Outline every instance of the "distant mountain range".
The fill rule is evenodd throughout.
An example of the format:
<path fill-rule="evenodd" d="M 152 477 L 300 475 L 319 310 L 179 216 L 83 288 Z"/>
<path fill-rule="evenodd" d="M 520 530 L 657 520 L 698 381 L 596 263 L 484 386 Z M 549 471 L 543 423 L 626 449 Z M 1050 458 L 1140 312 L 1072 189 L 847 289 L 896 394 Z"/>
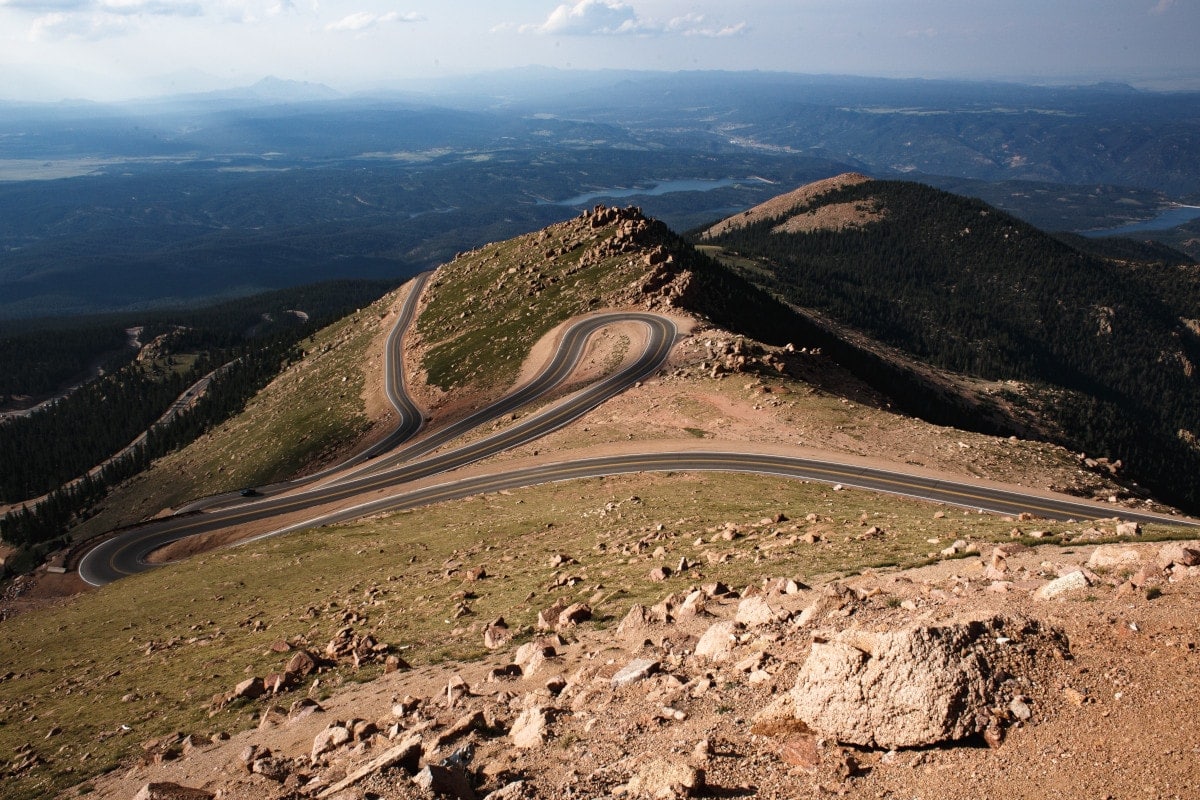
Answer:
<path fill-rule="evenodd" d="M 746 209 L 791 186 L 853 170 L 877 177 L 907 177 L 977 196 L 1050 230 L 1099 230 L 1153 217 L 1173 202 L 1200 203 L 1200 93 L 1150 93 L 1119 86 L 1037 87 L 1008 84 L 721 72 L 667 73 L 533 70 L 441 83 L 426 90 L 345 96 L 326 86 L 268 78 L 246 88 L 116 104 L 0 104 L 0 318 L 178 305 L 338 277 L 399 277 L 440 263 L 459 251 L 540 228 L 580 210 L 565 200 L 581 196 L 636 205 L 681 232 Z M 1200 219 L 1154 235 L 1155 239 L 1200 256 Z M 707 190 L 638 194 L 639 187 L 707 180 Z"/>

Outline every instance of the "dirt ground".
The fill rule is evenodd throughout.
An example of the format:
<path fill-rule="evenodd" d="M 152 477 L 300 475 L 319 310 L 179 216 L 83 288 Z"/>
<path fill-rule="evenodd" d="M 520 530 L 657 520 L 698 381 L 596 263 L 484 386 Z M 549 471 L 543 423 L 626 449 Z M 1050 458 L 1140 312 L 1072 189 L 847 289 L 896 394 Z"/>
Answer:
<path fill-rule="evenodd" d="M 504 647 L 483 663 L 449 663 L 393 673 L 320 702 L 325 710 L 296 719 L 266 714 L 260 728 L 214 744 L 204 739 L 177 760 L 133 767 L 90 782 L 89 797 L 130 798 L 149 781 L 167 781 L 207 789 L 226 799 L 307 796 L 386 799 L 428 797 L 401 766 L 372 772 L 342 791 L 327 792 L 336 782 L 414 733 L 423 742 L 423 763 L 434 763 L 470 743 L 469 777 L 480 795 L 504 788 L 499 797 L 533 798 L 681 796 L 778 798 L 801 797 L 896 798 L 996 797 L 1039 798 L 1195 798 L 1200 777 L 1200 730 L 1191 706 L 1200 671 L 1200 566 L 1161 572 L 1155 563 L 1163 545 L 1135 543 L 1107 546 L 1120 565 L 1087 569 L 1095 547 L 1043 547 L 1010 553 L 1000 580 L 984 575 L 990 559 L 976 555 L 906 572 L 862 575 L 847 582 L 849 599 L 830 604 L 825 586 L 760 593 L 777 613 L 775 621 L 748 625 L 727 659 L 715 662 L 695 655 L 699 639 L 714 623 L 740 613 L 737 594 L 711 598 L 702 614 L 621 630 L 572 627 L 552 658 L 518 678 L 489 678 L 489 672 L 512 661 L 516 648 Z M 1066 636 L 1067 649 L 1033 651 L 1026 670 L 1014 677 L 1030 715 L 1024 722 L 1008 714 L 992 747 L 979 735 L 961 741 L 892 750 L 842 746 L 819 731 L 762 712 L 792 688 L 812 642 L 843 630 L 879 630 L 995 616 L 1032 620 Z M 371 720 L 380 731 L 312 760 L 313 739 L 329 726 L 352 720 Z M 510 733 L 523 709 L 547 709 L 545 735 L 532 745 L 517 748 Z M 1056 576 L 1086 569 L 1094 584 L 1056 599 L 1035 599 L 1035 591 Z M 251 745 L 290 765 L 283 783 L 249 772 L 241 759 Z M 616 689 L 611 684 L 617 671 L 638 657 L 655 660 L 658 673 Z M 654 789 L 654 775 L 664 770 L 699 781 L 692 789 Z M 461 677 L 470 693 L 447 702 L 447 689 Z M 1135 589 L 1124 578 L 1145 565 L 1146 583 Z M 454 726 L 477 710 L 481 721 L 456 734 Z M 415 697 L 418 711 L 406 713 L 394 704 Z M 286 707 L 295 698 L 285 695 L 259 705 Z M 1007 694 L 996 701 L 1004 709 L 1014 698 Z M 823 610 L 806 621 L 801 611 Z"/>

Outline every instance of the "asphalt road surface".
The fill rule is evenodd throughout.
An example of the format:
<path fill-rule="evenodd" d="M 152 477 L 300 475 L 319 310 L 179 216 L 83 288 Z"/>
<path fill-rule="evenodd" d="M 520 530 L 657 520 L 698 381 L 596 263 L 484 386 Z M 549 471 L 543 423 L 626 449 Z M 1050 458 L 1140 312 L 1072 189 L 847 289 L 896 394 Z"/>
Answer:
<path fill-rule="evenodd" d="M 483 493 L 580 478 L 649 471 L 705 471 L 746 472 L 817 481 L 946 503 L 960 507 L 1007 514 L 1026 512 L 1050 519 L 1121 517 L 1128 520 L 1198 526 L 1200 522 L 1132 511 L 1063 497 L 1059 498 L 875 468 L 757 451 L 751 444 L 742 452 L 690 451 L 629 452 L 600 458 L 571 459 L 519 469 L 500 464 L 494 473 L 456 479 L 415 490 L 407 486 L 416 480 L 442 474 L 541 437 L 577 418 L 662 368 L 678 334 L 669 318 L 647 313 L 606 313 L 587 317 L 565 330 L 554 356 L 535 378 L 503 398 L 460 421 L 433 432 L 414 443 L 370 460 L 365 468 L 318 487 L 259 499 L 235 507 L 159 520 L 116 533 L 85 554 L 78 572 L 87 583 L 99 586 L 154 567 L 145 560 L 153 550 L 188 536 L 210 533 L 287 515 L 299 515 L 302 520 L 254 537 L 260 538 L 391 510 L 405 509 Z M 512 426 L 480 440 L 422 459 L 465 433 L 539 400 L 559 387 L 581 360 L 588 338 L 606 326 L 625 322 L 646 325 L 648 334 L 644 351 L 627 366 Z M 387 382 L 390 392 L 403 393 L 401 358 L 397 355 Z M 335 503 L 344 504 L 335 510 L 306 516 L 304 512 Z M 403 331 L 399 325 L 393 332 L 397 354 Z M 373 497 L 353 505 L 354 498 Z"/>

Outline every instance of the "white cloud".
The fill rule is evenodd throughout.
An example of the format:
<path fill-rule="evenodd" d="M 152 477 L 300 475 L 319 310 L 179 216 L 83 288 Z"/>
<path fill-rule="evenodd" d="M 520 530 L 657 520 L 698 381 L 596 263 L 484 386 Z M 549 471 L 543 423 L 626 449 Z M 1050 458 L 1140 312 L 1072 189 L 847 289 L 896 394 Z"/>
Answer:
<path fill-rule="evenodd" d="M 381 14 L 369 12 L 357 12 L 327 25 L 326 30 L 337 31 L 361 32 L 381 25 L 395 23 L 412 23 L 425 20 L 420 14 L 392 12 Z"/>
<path fill-rule="evenodd" d="M 121 15 L 185 16 L 199 16 L 204 12 L 198 3 L 178 0 L 101 0 L 95 6 L 100 12 Z"/>
<path fill-rule="evenodd" d="M 1158 0 L 1158 2 L 1151 8 L 1150 13 L 1156 15 L 1161 15 L 1166 13 L 1171 7 L 1175 5 L 1176 0 Z"/>
<path fill-rule="evenodd" d="M 56 12 L 87 10 L 95 7 L 95 0 L 0 0 L 0 7 L 12 8 L 37 12 Z"/>
<path fill-rule="evenodd" d="M 634 35 L 662 35 L 667 34 L 688 36 L 725 37 L 742 33 L 747 27 L 745 22 L 728 25 L 707 25 L 704 15 L 690 14 L 662 22 L 642 17 L 632 6 L 619 0 L 579 0 L 574 5 L 564 4 L 557 7 L 542 24 L 523 25 L 516 28 L 521 32 L 532 32 L 554 35 L 589 36 Z M 496 31 L 511 29 L 507 24 L 492 29 Z"/>
<path fill-rule="evenodd" d="M 29 33 L 30 41 L 83 40 L 96 40 L 124 34 L 131 28 L 129 21 L 118 15 L 98 13 L 72 14 L 54 12 L 40 16 L 34 20 Z"/>
<path fill-rule="evenodd" d="M 690 14 L 682 17 L 674 18 L 664 25 L 665 32 L 681 34 L 687 36 L 699 36 L 713 38 L 718 38 L 739 35 L 747 30 L 747 23 L 741 22 L 731 25 L 716 27 L 706 24 L 706 16 L 697 14 Z"/>
<path fill-rule="evenodd" d="M 601 35 L 624 34 L 637 32 L 642 23 L 635 11 L 632 7 L 617 0 L 580 0 L 574 6 L 560 5 L 550 15 L 546 21 L 539 26 L 533 26 L 534 30 L 543 33 L 565 35 Z"/>

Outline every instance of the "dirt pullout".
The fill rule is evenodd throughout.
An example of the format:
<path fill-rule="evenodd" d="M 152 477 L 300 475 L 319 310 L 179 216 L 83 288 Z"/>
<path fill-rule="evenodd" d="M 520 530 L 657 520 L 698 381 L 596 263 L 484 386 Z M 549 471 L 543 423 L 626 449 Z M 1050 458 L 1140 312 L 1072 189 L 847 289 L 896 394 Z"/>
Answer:
<path fill-rule="evenodd" d="M 129 798 L 148 782 L 170 781 L 216 793 L 222 798 L 371 797 L 393 800 L 427 797 L 412 774 L 429 765 L 427 777 L 461 781 L 453 796 L 512 798 L 730 796 L 772 798 L 834 795 L 847 798 L 1001 796 L 1022 798 L 1191 797 L 1200 778 L 1200 746 L 1182 733 L 1194 729 L 1191 697 L 1200 673 L 1195 617 L 1200 611 L 1200 567 L 1181 564 L 1200 558 L 1200 543 L 1151 544 L 1132 541 L 1098 548 L 1006 545 L 907 572 L 862 574 L 845 582 L 812 587 L 773 574 L 748 587 L 697 586 L 685 575 L 665 581 L 662 604 L 620 609 L 597 625 L 584 613 L 558 607 L 542 615 L 557 632 L 509 631 L 493 620 L 475 624 L 500 646 L 478 662 L 450 662 L 391 673 L 320 700 L 320 711 L 302 710 L 304 689 L 251 702 L 263 719 L 258 728 L 219 742 L 196 737 L 171 759 L 148 759 L 87 783 L 90 797 Z M 893 749 L 849 745 L 788 705 L 813 679 L 813 643 L 864 641 L 899 630 L 914 631 L 931 643 L 948 630 L 964 661 L 939 669 L 983 671 L 983 717 L 960 721 L 975 735 Z M 903 689 L 873 685 L 890 702 L 908 703 Z M 1079 580 L 1078 588 L 1044 600 L 1065 577 Z M 991 636 L 987 642 L 959 642 L 973 631 Z M 308 677 L 314 695 L 321 680 Z"/>

